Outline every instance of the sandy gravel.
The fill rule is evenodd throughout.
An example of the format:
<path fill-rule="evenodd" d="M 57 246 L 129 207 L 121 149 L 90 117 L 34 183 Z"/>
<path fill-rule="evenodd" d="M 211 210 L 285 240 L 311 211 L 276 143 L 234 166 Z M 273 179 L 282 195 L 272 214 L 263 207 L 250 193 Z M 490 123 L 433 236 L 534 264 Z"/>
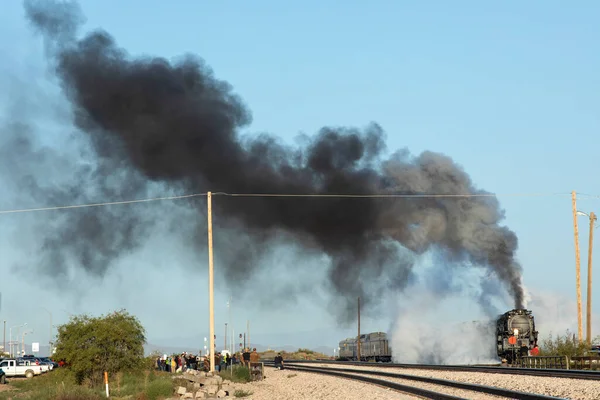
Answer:
<path fill-rule="evenodd" d="M 237 384 L 233 383 L 229 385 L 230 395 L 233 399 L 233 393 L 238 389 L 253 392 L 250 396 L 242 399 L 253 400 L 271 400 L 275 399 L 312 400 L 411 400 L 419 398 L 370 384 L 329 376 L 319 375 L 312 373 L 285 370 L 281 371 L 266 367 L 265 372 L 266 377 L 263 381 L 244 384 Z"/>
<path fill-rule="evenodd" d="M 446 386 L 414 381 L 406 379 L 401 379 L 379 376 L 373 376 L 374 378 L 389 381 L 403 385 L 416 387 L 435 392 L 447 394 L 471 400 L 495 400 L 502 399 L 506 400 L 506 397 L 496 396 L 484 393 L 480 393 L 473 391 L 448 387 Z"/>
<path fill-rule="evenodd" d="M 600 400 L 600 381 L 595 381 L 574 379 L 525 376 L 506 374 L 496 374 L 476 372 L 443 371 L 365 366 L 352 366 L 325 364 L 310 364 L 310 366 L 337 367 L 348 369 L 383 370 L 388 372 L 450 380 L 468 383 L 499 387 L 525 392 L 536 393 L 573 400 Z"/>

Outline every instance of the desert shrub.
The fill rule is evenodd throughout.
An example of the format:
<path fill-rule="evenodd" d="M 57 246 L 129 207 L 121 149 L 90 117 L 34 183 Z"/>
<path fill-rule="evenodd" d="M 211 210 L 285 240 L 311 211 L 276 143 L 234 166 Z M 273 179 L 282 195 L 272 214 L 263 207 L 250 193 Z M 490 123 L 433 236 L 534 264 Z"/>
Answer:
<path fill-rule="evenodd" d="M 145 330 L 137 318 L 122 310 L 105 316 L 97 317 L 91 317 L 86 315 L 72 317 L 70 321 L 58 328 L 55 359 L 65 361 L 68 367 L 75 375 L 76 381 L 81 384 L 86 383 L 90 386 L 96 386 L 102 383 L 104 370 L 112 375 L 122 371 L 147 369 L 149 365 L 144 356 Z"/>
<path fill-rule="evenodd" d="M 585 341 L 580 342 L 576 340 L 575 335 L 568 330 L 567 330 L 564 335 L 553 336 L 551 332 L 547 338 L 542 340 L 540 346 L 540 356 L 561 356 L 576 357 L 588 355 L 589 347 Z"/>

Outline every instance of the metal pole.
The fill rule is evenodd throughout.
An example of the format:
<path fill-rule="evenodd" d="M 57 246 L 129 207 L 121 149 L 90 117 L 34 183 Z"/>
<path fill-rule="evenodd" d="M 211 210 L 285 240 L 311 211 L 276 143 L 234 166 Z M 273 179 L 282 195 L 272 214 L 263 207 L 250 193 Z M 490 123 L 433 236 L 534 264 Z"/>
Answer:
<path fill-rule="evenodd" d="M 361 348 L 360 335 L 361 337 L 360 330 L 360 297 L 358 297 L 358 332 L 357 351 L 357 361 L 361 361 Z"/>
<path fill-rule="evenodd" d="M 10 336 L 9 346 L 10 350 L 10 355 L 11 359 L 14 355 L 14 352 L 13 352 L 15 345 L 12 340 L 12 330 L 13 328 L 17 328 L 18 330 L 18 332 L 16 336 L 17 340 L 16 341 L 17 347 L 17 351 L 19 345 L 18 336 L 20 332 L 20 327 L 25 325 L 18 325 L 10 328 L 9 332 Z"/>
<path fill-rule="evenodd" d="M 49 310 L 44 307 L 40 307 L 49 314 L 50 321 L 49 340 L 49 357 L 53 356 L 52 355 L 52 330 L 53 332 L 52 323 L 52 314 Z"/>
<path fill-rule="evenodd" d="M 247 320 L 247 328 L 248 336 L 247 340 L 248 342 L 248 349 L 251 346 L 250 341 L 250 335 L 249 320 Z"/>
<path fill-rule="evenodd" d="M 588 254 L 588 268 L 587 299 L 586 322 L 586 329 L 587 345 L 590 346 L 592 338 L 592 328 L 591 330 L 592 318 L 591 312 L 592 306 L 592 261 L 593 239 L 594 225 L 597 218 L 594 212 L 590 212 L 590 217 L 589 239 Z"/>
<path fill-rule="evenodd" d="M 208 231 L 208 244 L 209 266 L 209 315 L 210 337 L 210 371 L 215 372 L 215 337 L 214 314 L 214 272 L 213 253 L 212 220 L 212 192 L 207 192 L 207 209 Z"/>
<path fill-rule="evenodd" d="M 52 318 L 52 314 L 53 313 L 49 312 L 50 316 L 50 332 L 49 353 L 48 357 L 52 357 L 53 343 L 53 331 Z"/>
<path fill-rule="evenodd" d="M 577 221 L 576 193 L 576 192 L 572 190 L 572 205 L 573 215 L 575 248 L 576 256 L 576 288 L 577 302 L 578 324 L 578 341 L 581 342 L 583 336 L 582 317 L 582 310 L 581 287 L 581 279 L 580 262 L 579 241 L 579 237 Z"/>
<path fill-rule="evenodd" d="M 224 350 L 227 350 L 227 340 L 228 332 L 227 327 L 228 323 L 225 323 L 225 327 L 224 344 Z"/>
<path fill-rule="evenodd" d="M 6 353 L 6 320 L 4 320 L 3 323 L 3 353 Z"/>
<path fill-rule="evenodd" d="M 234 330 L 232 324 L 231 326 L 232 318 L 231 320 L 232 297 L 230 296 L 228 305 L 229 317 L 228 315 L 230 325 L 231 327 L 231 344 L 232 348 L 231 350 L 231 354 L 233 354 L 234 346 Z"/>

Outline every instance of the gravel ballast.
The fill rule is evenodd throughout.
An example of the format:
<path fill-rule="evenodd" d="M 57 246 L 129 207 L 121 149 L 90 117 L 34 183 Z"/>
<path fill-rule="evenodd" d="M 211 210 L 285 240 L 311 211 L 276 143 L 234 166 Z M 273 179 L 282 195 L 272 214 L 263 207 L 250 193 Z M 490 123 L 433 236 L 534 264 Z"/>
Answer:
<path fill-rule="evenodd" d="M 266 378 L 262 381 L 243 384 L 231 383 L 227 389 L 232 397 L 237 389 L 252 393 L 247 397 L 242 398 L 248 400 L 269 400 L 278 399 L 301 400 L 408 400 L 419 399 L 413 396 L 370 384 L 331 376 L 320 375 L 313 373 L 285 370 L 278 370 L 266 367 L 265 372 Z"/>
<path fill-rule="evenodd" d="M 414 381 L 406 379 L 401 379 L 382 376 L 373 376 L 374 378 L 392 382 L 408 386 L 416 387 L 434 392 L 447 394 L 471 400 L 495 400 L 502 399 L 506 400 L 506 397 L 501 397 L 469 390 L 454 388 L 446 386 L 427 383 Z"/>
<path fill-rule="evenodd" d="M 383 371 L 408 375 L 423 376 L 432 378 L 504 388 L 524 392 L 535 393 L 574 400 L 600 400 L 600 381 L 544 377 L 520 375 L 473 372 L 426 370 L 369 366 L 359 366 L 323 364 L 309 364 L 311 366 L 343 368 L 348 370 L 355 369 Z M 376 377 L 383 379 L 390 379 L 386 377 Z M 411 386 L 417 386 L 415 381 Z M 457 394 L 455 395 L 464 397 L 463 395 Z"/>

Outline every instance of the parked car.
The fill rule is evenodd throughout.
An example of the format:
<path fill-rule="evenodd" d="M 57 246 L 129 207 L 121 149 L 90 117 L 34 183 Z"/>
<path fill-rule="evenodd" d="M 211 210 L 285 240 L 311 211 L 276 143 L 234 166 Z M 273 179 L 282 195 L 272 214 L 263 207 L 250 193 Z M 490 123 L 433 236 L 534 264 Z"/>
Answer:
<path fill-rule="evenodd" d="M 32 364 L 28 361 L 20 361 L 16 359 L 6 359 L 0 362 L 0 369 L 4 372 L 6 377 L 17 377 L 24 376 L 29 379 L 36 375 L 42 374 L 44 367 L 38 365 Z"/>
<path fill-rule="evenodd" d="M 37 365 L 47 366 L 48 370 L 52 370 L 55 366 L 59 365 L 54 363 L 48 358 L 44 357 L 38 357 L 31 355 L 24 355 L 24 356 L 17 359 L 22 360 L 26 360 L 36 364 Z"/>
<path fill-rule="evenodd" d="M 28 364 L 38 366 L 41 368 L 42 373 L 44 373 L 50 371 L 53 367 L 53 366 L 47 363 L 43 362 L 39 359 L 38 358 L 34 359 L 29 359 L 18 357 L 20 358 L 16 358 L 18 365 Z"/>
<path fill-rule="evenodd" d="M 48 357 L 41 357 L 40 360 L 44 363 L 46 363 L 52 367 L 50 369 L 58 368 L 59 366 L 59 364 L 55 362 L 51 359 Z"/>

